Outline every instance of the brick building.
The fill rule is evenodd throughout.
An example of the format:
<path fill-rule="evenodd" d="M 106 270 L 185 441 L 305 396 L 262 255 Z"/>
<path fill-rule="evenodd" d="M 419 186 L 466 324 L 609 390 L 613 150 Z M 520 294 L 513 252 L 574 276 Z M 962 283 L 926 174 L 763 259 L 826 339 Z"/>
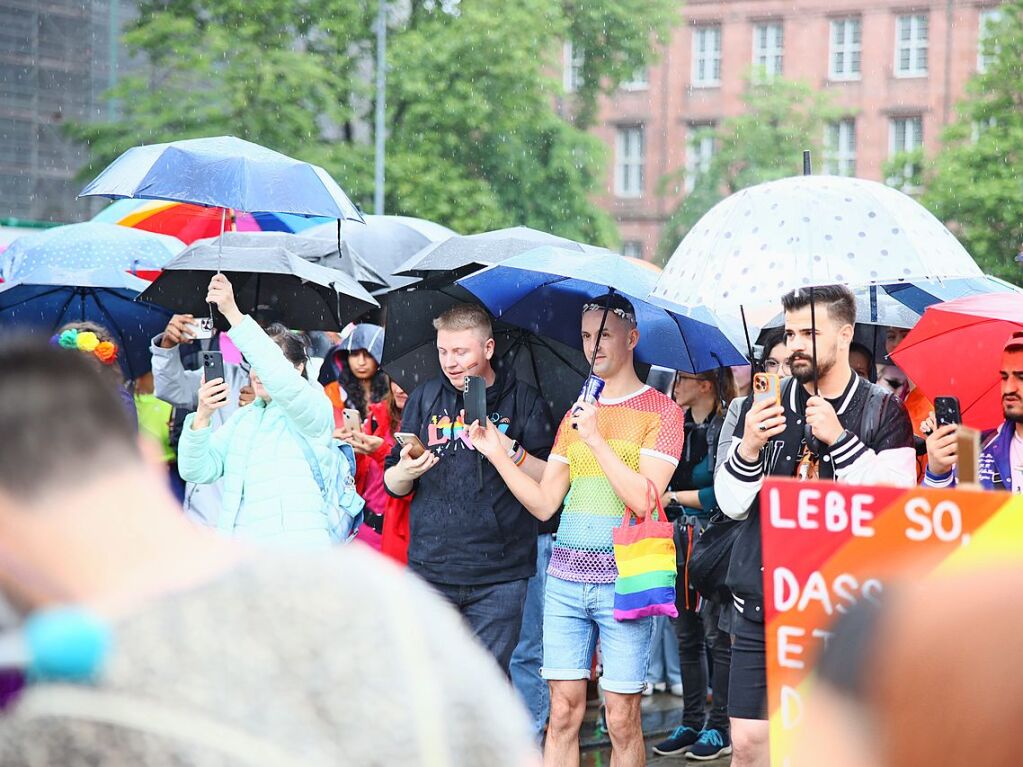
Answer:
<path fill-rule="evenodd" d="M 824 138 L 827 154 L 814 170 L 882 180 L 884 162 L 895 152 L 923 147 L 928 153 L 937 150 L 942 127 L 955 118 L 955 106 L 971 76 L 985 65 L 978 45 L 988 20 L 998 15 L 996 0 L 688 0 L 680 10 L 681 18 L 658 62 L 603 102 L 596 134 L 610 147 L 613 160 L 600 203 L 618 222 L 625 255 L 651 258 L 655 253 L 663 224 L 685 194 L 684 186 L 657 193 L 660 179 L 683 168 L 696 173 L 714 150 L 714 141 L 698 131 L 742 111 L 744 80 L 753 66 L 832 93 L 836 102 L 848 110 L 848 117 L 829 125 Z M 565 86 L 571 91 L 579 67 L 569 44 L 565 49 Z"/>

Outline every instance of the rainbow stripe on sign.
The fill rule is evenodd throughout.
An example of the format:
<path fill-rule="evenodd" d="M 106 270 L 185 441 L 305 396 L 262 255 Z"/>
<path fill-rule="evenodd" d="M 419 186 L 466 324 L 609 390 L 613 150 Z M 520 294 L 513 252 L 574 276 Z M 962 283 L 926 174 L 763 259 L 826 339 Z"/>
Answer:
<path fill-rule="evenodd" d="M 1023 497 L 1001 492 L 856 487 L 831 483 L 769 479 L 760 494 L 763 546 L 766 645 L 771 758 L 772 767 L 782 767 L 790 761 L 800 733 L 807 698 L 812 695 L 815 661 L 835 617 L 858 600 L 876 598 L 887 583 L 896 578 L 921 578 L 982 565 L 1023 561 Z"/>
<path fill-rule="evenodd" d="M 631 620 L 654 615 L 678 616 L 675 600 L 676 560 L 672 523 L 658 520 L 656 511 L 649 514 L 637 524 L 630 525 L 631 512 L 627 509 L 622 525 L 613 531 L 614 553 L 619 575 L 615 581 L 614 616 L 616 620 Z"/>

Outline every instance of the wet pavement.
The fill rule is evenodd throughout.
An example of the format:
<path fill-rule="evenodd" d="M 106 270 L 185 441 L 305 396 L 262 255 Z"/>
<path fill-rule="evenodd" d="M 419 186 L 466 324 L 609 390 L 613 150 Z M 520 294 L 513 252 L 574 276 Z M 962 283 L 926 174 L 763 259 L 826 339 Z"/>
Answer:
<path fill-rule="evenodd" d="M 659 756 L 652 753 L 652 746 L 664 738 L 681 722 L 682 706 L 682 699 L 667 693 L 656 693 L 652 696 L 643 698 L 642 707 L 643 727 L 647 745 L 648 765 L 688 765 L 707 764 L 716 767 L 727 767 L 730 762 L 729 756 L 706 762 L 697 762 L 685 759 L 684 755 L 678 756 Z M 610 763 L 610 742 L 600 719 L 599 707 L 588 708 L 581 733 L 582 761 L 583 767 L 608 767 Z"/>

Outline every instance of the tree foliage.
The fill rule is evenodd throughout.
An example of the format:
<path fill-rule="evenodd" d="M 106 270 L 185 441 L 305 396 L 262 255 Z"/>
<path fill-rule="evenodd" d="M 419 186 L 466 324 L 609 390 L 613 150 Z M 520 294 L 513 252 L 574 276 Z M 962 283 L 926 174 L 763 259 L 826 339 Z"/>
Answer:
<path fill-rule="evenodd" d="M 827 94 L 813 91 L 808 84 L 776 78 L 766 79 L 749 77 L 744 96 L 745 107 L 742 114 L 726 119 L 719 127 L 704 129 L 715 137 L 715 150 L 706 170 L 698 175 L 691 192 L 687 194 L 667 223 L 659 248 L 659 261 L 665 262 L 688 231 L 707 211 L 726 196 L 749 186 L 802 173 L 802 150 L 810 149 L 818 170 L 824 160 L 821 151 L 826 124 L 845 115 L 842 108 L 835 105 Z M 685 172 L 663 181 L 662 187 L 681 184 Z"/>
<path fill-rule="evenodd" d="M 1023 0 L 1012 0 L 1003 4 L 1000 20 L 988 28 L 983 50 L 990 60 L 984 72 L 976 74 L 967 85 L 967 95 L 958 106 L 958 118 L 942 135 L 942 149 L 923 173 L 925 190 L 921 202 L 942 220 L 946 221 L 985 272 L 1019 283 L 1022 278 L 1014 259 L 1023 244 L 1023 178 L 1019 175 L 1023 156 Z"/>
<path fill-rule="evenodd" d="M 424 217 L 467 233 L 520 223 L 581 240 L 610 245 L 617 238 L 613 221 L 590 201 L 609 161 L 603 144 L 555 112 L 560 90 L 561 42 L 570 35 L 594 54 L 588 59 L 593 85 L 578 95 L 583 111 L 654 54 L 651 39 L 664 34 L 672 14 L 670 0 L 602 0 L 577 4 L 569 0 L 553 4 L 536 0 L 407 0 L 391 3 L 388 28 L 387 155 L 386 212 Z M 138 16 L 124 36 L 139 65 L 111 92 L 121 111 L 117 120 L 73 126 L 71 134 L 90 145 L 90 163 L 82 175 L 91 176 L 131 146 L 200 136 L 235 135 L 324 166 L 364 208 L 371 202 L 373 190 L 372 130 L 376 0 L 140 0 Z"/>

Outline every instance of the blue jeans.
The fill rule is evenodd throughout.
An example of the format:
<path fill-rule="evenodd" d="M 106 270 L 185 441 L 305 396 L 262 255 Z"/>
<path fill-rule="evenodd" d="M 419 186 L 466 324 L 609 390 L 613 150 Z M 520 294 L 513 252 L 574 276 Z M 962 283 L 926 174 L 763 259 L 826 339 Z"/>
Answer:
<path fill-rule="evenodd" d="M 654 624 L 653 644 L 651 651 L 651 657 L 647 672 L 647 680 L 652 684 L 666 682 L 669 686 L 682 683 L 679 646 L 674 627 L 667 616 L 657 616 L 653 618 Z"/>
<path fill-rule="evenodd" d="M 465 586 L 431 583 L 434 589 L 458 610 L 476 637 L 480 640 L 493 656 L 504 673 L 508 676 L 511 657 L 519 638 L 528 580 L 519 580 L 491 585 Z"/>
<path fill-rule="evenodd" d="M 529 579 L 519 640 L 511 659 L 510 672 L 513 684 L 523 699 L 533 719 L 535 732 L 539 737 L 543 732 L 549 714 L 550 698 L 548 683 L 540 676 L 543 657 L 543 631 L 544 597 L 548 566 L 550 561 L 553 542 L 553 534 L 540 534 L 537 539 L 537 573 Z"/>

